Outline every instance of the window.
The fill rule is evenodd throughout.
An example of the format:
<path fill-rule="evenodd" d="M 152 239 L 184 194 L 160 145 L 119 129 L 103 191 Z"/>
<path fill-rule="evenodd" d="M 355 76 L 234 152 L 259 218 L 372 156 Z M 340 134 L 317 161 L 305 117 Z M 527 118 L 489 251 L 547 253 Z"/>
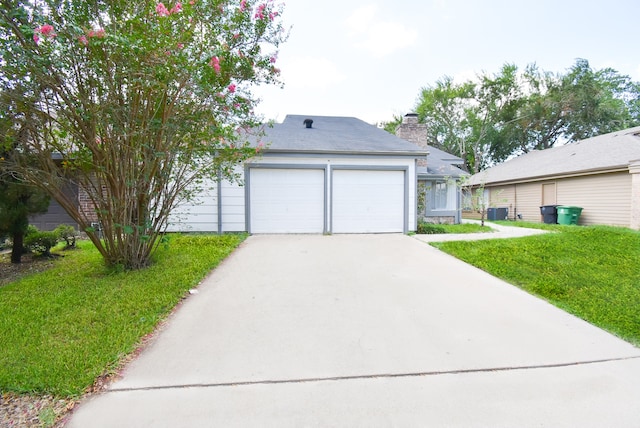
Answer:
<path fill-rule="evenodd" d="M 427 211 L 451 211 L 456 210 L 456 183 L 443 180 L 440 181 L 425 182 L 425 191 Z"/>

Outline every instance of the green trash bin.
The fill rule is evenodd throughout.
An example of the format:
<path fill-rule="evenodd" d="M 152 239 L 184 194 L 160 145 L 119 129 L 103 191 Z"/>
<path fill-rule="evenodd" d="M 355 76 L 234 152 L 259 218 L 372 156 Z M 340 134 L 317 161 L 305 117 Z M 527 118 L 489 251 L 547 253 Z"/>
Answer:
<path fill-rule="evenodd" d="M 574 206 L 559 206 L 556 208 L 557 212 L 557 220 L 558 224 L 567 225 L 577 225 L 583 208 Z"/>

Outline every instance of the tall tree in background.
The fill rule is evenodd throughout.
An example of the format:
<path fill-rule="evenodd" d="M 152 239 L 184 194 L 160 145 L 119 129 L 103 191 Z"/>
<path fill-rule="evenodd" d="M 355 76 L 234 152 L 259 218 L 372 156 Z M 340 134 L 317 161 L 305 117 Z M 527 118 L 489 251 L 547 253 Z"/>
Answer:
<path fill-rule="evenodd" d="M 275 66 L 278 45 L 287 38 L 280 21 L 281 7 L 270 0 L 195 0 L 166 4 L 154 1 L 108 0 L 0 0 L 0 84 L 14 95 L 17 106 L 32 103 L 25 129 L 28 138 L 8 142 L 16 147 L 9 166 L 19 180 L 38 186 L 53 196 L 90 237 L 108 265 L 136 269 L 148 265 L 173 208 L 193 191 L 202 178 L 222 172 L 226 178 L 233 179 L 235 165 L 257 153 L 241 136 L 238 129 L 255 129 L 260 121 L 252 109 L 257 101 L 251 94 L 252 85 L 277 82 L 278 70 Z M 87 213 L 63 191 L 71 185 L 76 185 L 91 201 L 94 208 Z M 102 227 L 102 240 L 91 224 L 97 218 Z M 29 90 L 10 91 L 20 86 Z"/>
<path fill-rule="evenodd" d="M 13 157 L 16 153 L 16 142 L 26 136 L 25 127 L 27 116 L 24 112 L 29 110 L 31 103 L 27 102 L 21 106 L 11 101 L 15 98 L 10 91 L 3 89 L 0 92 L 0 103 L 3 107 L 0 111 L 0 235 L 8 235 L 12 241 L 11 263 L 17 264 L 21 262 L 24 238 L 29 224 L 29 216 L 46 212 L 49 206 L 50 198 L 44 191 L 23 181 L 16 172 L 8 168 Z M 20 92 L 24 100 L 25 88 L 15 87 L 13 93 Z"/>
<path fill-rule="evenodd" d="M 564 74 L 555 74 L 540 70 L 533 64 L 520 73 L 515 65 L 505 64 L 497 74 L 480 74 L 476 80 L 457 83 L 447 76 L 422 90 L 416 108 L 420 121 L 429 126 L 432 145 L 464 159 L 467 171 L 474 173 L 514 155 L 534 150 L 550 148 L 559 141 L 568 143 L 601 134 L 640 125 L 640 85 L 612 69 L 592 70 L 587 61 L 580 59 Z M 393 133 L 397 119 L 384 127 Z"/>

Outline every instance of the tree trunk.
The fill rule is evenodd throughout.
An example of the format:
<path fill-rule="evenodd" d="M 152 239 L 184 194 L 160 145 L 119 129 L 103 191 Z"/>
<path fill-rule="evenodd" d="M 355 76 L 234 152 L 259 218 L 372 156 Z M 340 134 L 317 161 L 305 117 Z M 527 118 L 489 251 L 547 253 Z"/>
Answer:
<path fill-rule="evenodd" d="M 21 257 L 24 250 L 23 245 L 24 239 L 24 235 L 23 231 L 18 233 L 14 233 L 12 237 L 13 244 L 12 248 L 11 259 L 11 263 L 16 264 L 21 263 Z"/>

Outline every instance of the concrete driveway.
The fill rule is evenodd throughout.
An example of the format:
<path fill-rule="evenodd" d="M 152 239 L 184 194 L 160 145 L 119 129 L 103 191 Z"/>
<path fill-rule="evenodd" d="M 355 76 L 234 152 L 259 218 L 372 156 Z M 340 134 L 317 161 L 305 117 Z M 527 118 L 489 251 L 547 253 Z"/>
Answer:
<path fill-rule="evenodd" d="M 384 427 L 391 426 L 504 427 L 637 427 L 640 423 L 640 349 L 445 254 L 412 237 L 395 235 L 253 235 L 199 286 L 199 293 L 189 297 L 157 336 L 108 391 L 85 402 L 76 411 L 67 427 L 305 427 Z"/>

